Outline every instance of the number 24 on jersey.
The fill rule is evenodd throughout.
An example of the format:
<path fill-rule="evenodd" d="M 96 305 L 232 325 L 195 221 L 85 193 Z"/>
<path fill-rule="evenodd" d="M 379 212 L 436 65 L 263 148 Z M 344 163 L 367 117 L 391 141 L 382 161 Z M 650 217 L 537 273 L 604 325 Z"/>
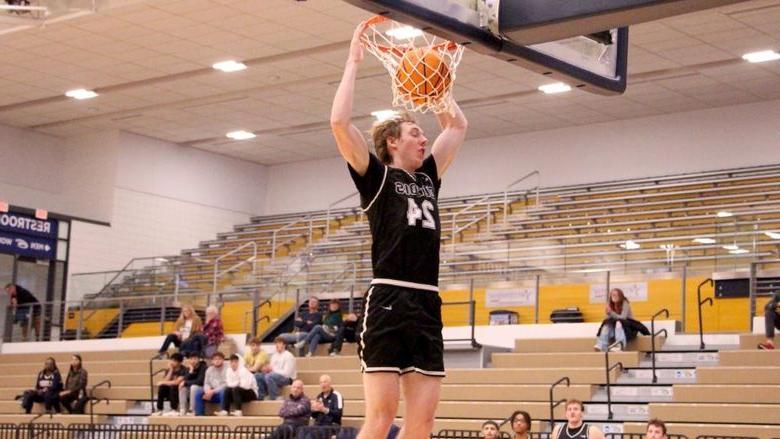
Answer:
<path fill-rule="evenodd" d="M 434 230 L 436 229 L 436 224 L 432 213 L 435 208 L 432 202 L 428 200 L 424 200 L 419 207 L 414 199 L 408 198 L 407 220 L 409 226 L 415 226 L 419 220 L 422 220 L 422 227 Z"/>

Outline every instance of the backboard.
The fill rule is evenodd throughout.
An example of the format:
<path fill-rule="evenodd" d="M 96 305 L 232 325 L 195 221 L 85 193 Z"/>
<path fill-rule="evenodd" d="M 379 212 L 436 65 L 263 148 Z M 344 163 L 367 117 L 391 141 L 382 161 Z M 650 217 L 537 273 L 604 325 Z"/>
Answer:
<path fill-rule="evenodd" d="M 669 16 L 745 1 L 741 0 L 345 0 L 351 4 L 459 43 L 479 52 L 487 54 L 585 90 L 601 94 L 620 94 L 626 89 L 628 42 L 628 25 L 649 21 Z"/>

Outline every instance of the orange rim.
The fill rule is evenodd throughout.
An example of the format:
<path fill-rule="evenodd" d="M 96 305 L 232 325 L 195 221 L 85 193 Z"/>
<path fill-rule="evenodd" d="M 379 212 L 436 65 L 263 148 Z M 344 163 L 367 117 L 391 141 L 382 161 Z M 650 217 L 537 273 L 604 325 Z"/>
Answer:
<path fill-rule="evenodd" d="M 378 44 L 374 44 L 381 52 L 391 52 L 397 55 L 401 56 L 408 51 L 419 48 L 425 48 L 437 51 L 454 51 L 459 47 L 456 43 L 449 41 L 444 42 L 426 47 L 425 46 L 419 47 L 395 47 Z M 366 21 L 367 26 L 371 26 L 372 27 L 391 20 L 385 16 L 377 15 Z"/>

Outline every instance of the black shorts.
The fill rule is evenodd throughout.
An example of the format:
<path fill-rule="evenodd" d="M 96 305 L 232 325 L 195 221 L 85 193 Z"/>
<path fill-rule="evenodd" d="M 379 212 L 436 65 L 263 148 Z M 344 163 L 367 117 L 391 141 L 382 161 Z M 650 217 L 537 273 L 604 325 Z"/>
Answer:
<path fill-rule="evenodd" d="M 379 372 L 394 372 L 400 374 L 414 372 L 437 377 L 444 377 L 443 344 L 441 310 L 441 299 L 436 292 L 380 284 L 371 286 L 365 296 L 363 316 L 360 320 L 358 351 L 361 362 L 361 370 L 366 373 Z"/>

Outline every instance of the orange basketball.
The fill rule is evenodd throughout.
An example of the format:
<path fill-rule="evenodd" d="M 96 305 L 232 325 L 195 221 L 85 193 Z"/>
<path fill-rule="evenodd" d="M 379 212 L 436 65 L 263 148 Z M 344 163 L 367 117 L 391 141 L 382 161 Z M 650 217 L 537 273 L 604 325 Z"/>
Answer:
<path fill-rule="evenodd" d="M 443 96 L 451 84 L 451 76 L 449 67 L 435 50 L 424 48 L 418 48 L 407 51 L 403 56 L 396 72 L 399 87 L 402 93 L 418 104 L 425 102 L 427 98 L 439 98 Z"/>

